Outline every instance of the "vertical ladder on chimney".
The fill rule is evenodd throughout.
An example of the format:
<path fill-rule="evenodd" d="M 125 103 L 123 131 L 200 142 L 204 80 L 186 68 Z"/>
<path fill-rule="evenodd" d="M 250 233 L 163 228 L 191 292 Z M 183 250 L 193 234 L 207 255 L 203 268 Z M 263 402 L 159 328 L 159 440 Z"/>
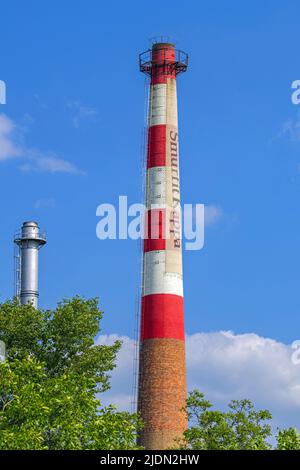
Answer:
<path fill-rule="evenodd" d="M 139 349 L 140 345 L 139 342 L 140 332 L 141 300 L 143 276 L 143 239 L 139 239 L 139 256 L 140 262 L 139 279 L 135 302 L 135 314 L 134 337 L 133 372 L 133 381 L 131 405 L 131 412 L 133 413 L 137 411 L 138 390 L 139 366 Z M 148 120 L 148 115 L 150 92 L 148 77 L 145 77 L 144 87 L 145 87 L 144 123 L 144 127 L 142 131 L 140 158 L 140 166 L 142 186 L 141 191 L 141 199 L 145 205 L 145 179 L 147 163 L 146 161 L 147 157 Z"/>
<path fill-rule="evenodd" d="M 20 302 L 21 282 L 21 252 L 20 247 L 16 244 L 14 244 L 14 295 L 18 300 Z"/>

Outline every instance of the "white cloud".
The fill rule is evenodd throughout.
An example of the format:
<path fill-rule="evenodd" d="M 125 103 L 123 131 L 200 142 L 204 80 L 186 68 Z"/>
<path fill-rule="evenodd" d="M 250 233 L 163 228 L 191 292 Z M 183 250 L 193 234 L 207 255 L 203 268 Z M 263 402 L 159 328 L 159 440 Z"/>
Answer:
<path fill-rule="evenodd" d="M 212 205 L 205 205 L 204 208 L 204 215 L 205 225 L 206 227 L 212 225 L 216 224 L 218 222 L 223 218 L 224 214 L 223 209 L 219 206 L 211 204 Z"/>
<path fill-rule="evenodd" d="M 49 108 L 47 104 L 43 102 L 39 94 L 35 93 L 33 96 L 36 101 L 38 106 L 42 109 L 47 109 Z"/>
<path fill-rule="evenodd" d="M 293 120 L 291 119 L 286 122 L 285 122 L 283 126 L 282 133 L 283 135 L 287 135 L 291 140 L 295 141 L 299 141 L 300 139 L 300 119 L 295 119 Z"/>
<path fill-rule="evenodd" d="M 60 158 L 55 155 L 45 155 L 35 152 L 28 152 L 27 155 L 27 159 L 26 163 L 20 165 L 19 169 L 25 172 L 29 172 L 34 171 L 38 172 L 59 173 L 66 173 L 71 174 L 80 175 L 84 174 L 84 172 L 68 161 Z"/>
<path fill-rule="evenodd" d="M 122 347 L 117 358 L 117 367 L 112 373 L 112 387 L 111 391 L 101 396 L 101 398 L 104 404 L 114 403 L 121 409 L 127 410 L 131 408 L 133 397 L 133 368 L 135 353 L 135 341 L 126 336 L 119 336 L 116 334 L 109 335 L 99 335 L 97 342 L 98 344 L 111 345 L 117 340 L 122 340 Z"/>
<path fill-rule="evenodd" d="M 222 331 L 210 333 L 197 333 L 186 337 L 188 390 L 199 388 L 214 405 L 224 408 L 231 399 L 250 398 L 258 408 L 268 408 L 273 414 L 275 424 L 282 427 L 296 424 L 300 430 L 300 365 L 294 365 L 291 359 L 293 350 L 290 346 L 269 338 L 261 337 L 254 333 L 244 334 L 235 334 L 229 331 Z M 120 339 L 124 342 L 118 358 L 117 367 L 112 375 L 112 390 L 105 394 L 105 403 L 113 402 L 122 409 L 130 409 L 132 390 L 134 343 L 132 339 L 115 335 L 99 336 L 98 342 L 102 344 L 112 344 L 116 339 Z"/>
<path fill-rule="evenodd" d="M 281 128 L 281 129 L 275 137 L 275 138 L 271 139 L 271 144 L 274 140 L 279 139 L 285 137 L 292 141 L 300 141 L 300 118 L 291 119 L 293 118 L 291 118 L 284 122 Z"/>
<path fill-rule="evenodd" d="M 198 333 L 187 337 L 187 361 L 189 373 L 189 383 L 191 388 L 199 386 L 203 377 L 202 389 L 214 400 L 226 402 L 233 398 L 241 398 L 248 397 L 270 407 L 295 407 L 300 409 L 300 395 L 296 389 L 300 387 L 300 368 L 292 363 L 291 356 L 293 351 L 291 347 L 272 339 L 261 337 L 253 333 L 237 335 L 229 331 L 221 332 L 212 333 Z"/>
<path fill-rule="evenodd" d="M 56 204 L 56 202 L 54 198 L 44 198 L 42 199 L 37 199 L 39 200 L 35 201 L 34 206 L 35 209 L 50 208 L 54 208 Z"/>
<path fill-rule="evenodd" d="M 76 100 L 67 100 L 66 103 L 67 108 L 71 109 L 72 115 L 72 123 L 75 128 L 79 128 L 82 120 L 89 118 L 94 117 L 98 115 L 98 111 L 94 108 L 89 107 L 82 104 L 80 101 Z"/>
<path fill-rule="evenodd" d="M 15 124 L 9 117 L 4 114 L 0 114 L 0 163 L 12 159 L 19 159 L 23 162 L 18 167 L 23 171 L 35 171 L 55 173 L 83 174 L 83 172 L 70 162 L 59 157 L 53 154 L 46 154 L 36 150 L 26 147 L 23 141 L 22 129 Z"/>
<path fill-rule="evenodd" d="M 5 114 L 0 114 L 0 162 L 7 160 L 11 158 L 21 157 L 23 153 L 17 142 L 17 136 L 16 127 L 12 120 L 8 118 Z"/>

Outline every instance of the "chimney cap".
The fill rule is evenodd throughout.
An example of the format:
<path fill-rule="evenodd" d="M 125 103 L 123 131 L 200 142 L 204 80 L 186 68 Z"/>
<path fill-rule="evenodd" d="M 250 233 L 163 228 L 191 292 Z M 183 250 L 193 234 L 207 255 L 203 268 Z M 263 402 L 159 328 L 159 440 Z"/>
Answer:
<path fill-rule="evenodd" d="M 38 227 L 38 223 L 35 221 L 26 221 L 23 223 L 23 227 Z"/>

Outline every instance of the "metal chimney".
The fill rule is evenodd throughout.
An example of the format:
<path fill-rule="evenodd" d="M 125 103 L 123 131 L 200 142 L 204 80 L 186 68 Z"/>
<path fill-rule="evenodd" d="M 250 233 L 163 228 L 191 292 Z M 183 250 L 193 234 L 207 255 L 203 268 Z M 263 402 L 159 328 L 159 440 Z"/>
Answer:
<path fill-rule="evenodd" d="M 16 294 L 22 305 L 31 304 L 36 308 L 38 307 L 38 298 L 39 294 L 38 289 L 38 261 L 39 249 L 46 244 L 46 237 L 44 233 L 41 233 L 37 222 L 31 221 L 23 222 L 21 232 L 15 236 L 14 241 L 18 248 L 18 251 L 16 257 Z"/>

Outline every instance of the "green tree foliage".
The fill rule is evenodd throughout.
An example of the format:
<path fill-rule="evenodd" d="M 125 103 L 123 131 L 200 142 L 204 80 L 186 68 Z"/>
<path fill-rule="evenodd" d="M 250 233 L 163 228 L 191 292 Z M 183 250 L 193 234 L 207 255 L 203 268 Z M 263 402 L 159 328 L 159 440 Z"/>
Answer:
<path fill-rule="evenodd" d="M 300 450 L 300 435 L 297 431 L 296 429 L 291 427 L 287 429 L 279 430 L 277 437 L 277 449 L 280 450 Z"/>
<path fill-rule="evenodd" d="M 268 410 L 256 411 L 252 403 L 248 400 L 233 400 L 229 405 L 229 410 L 226 412 L 212 410 L 212 404 L 204 398 L 204 395 L 197 390 L 189 394 L 187 401 L 187 412 L 190 424 L 189 428 L 184 435 L 185 442 L 181 444 L 182 448 L 198 449 L 203 450 L 264 450 L 272 448 L 267 440 L 271 435 L 271 428 L 268 422 L 272 417 Z"/>
<path fill-rule="evenodd" d="M 20 306 L 16 301 L 0 304 L 0 339 L 5 342 L 7 350 L 6 360 L 0 364 L 0 449 L 136 449 L 135 439 L 140 424 L 137 416 L 124 412 L 118 412 L 113 406 L 103 407 L 96 395 L 109 389 L 109 373 L 115 366 L 116 357 L 121 345 L 117 340 L 112 346 L 94 345 L 94 338 L 99 331 L 99 322 L 102 316 L 96 299 L 88 300 L 77 297 L 60 303 L 55 310 L 44 311 L 35 309 L 31 306 Z"/>
<path fill-rule="evenodd" d="M 189 427 L 184 434 L 184 439 L 179 442 L 179 449 L 208 450 L 271 450 L 272 432 L 270 424 L 272 417 L 271 413 L 267 410 L 255 410 L 253 403 L 248 400 L 234 400 L 229 403 L 228 410 L 224 412 L 212 409 L 212 405 L 199 390 L 193 390 L 188 397 L 185 412 L 187 413 L 189 421 Z M 300 450 L 300 435 L 295 428 L 279 429 L 276 438 L 277 442 L 276 449 L 281 450 Z"/>

